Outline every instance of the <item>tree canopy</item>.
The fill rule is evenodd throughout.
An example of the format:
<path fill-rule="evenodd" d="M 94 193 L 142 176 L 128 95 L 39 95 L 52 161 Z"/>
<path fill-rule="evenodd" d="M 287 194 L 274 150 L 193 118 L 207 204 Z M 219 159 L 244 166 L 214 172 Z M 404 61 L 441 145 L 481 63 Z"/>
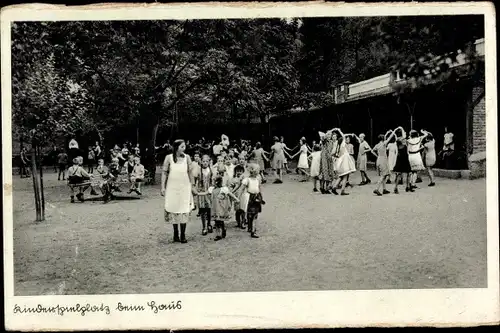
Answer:
<path fill-rule="evenodd" d="M 267 122 L 270 114 L 280 113 L 295 107 L 319 106 L 332 103 L 328 92 L 332 84 L 347 80 L 354 82 L 385 73 L 394 68 L 408 69 L 414 62 L 461 49 L 484 34 L 482 17 L 454 16 L 384 17 L 355 17 L 284 19 L 189 20 L 183 21 L 85 21 L 63 22 L 21 22 L 13 24 L 12 35 L 13 96 L 14 123 L 22 137 L 37 131 L 40 142 L 47 142 L 51 135 L 74 135 L 80 132 L 106 137 L 131 125 L 138 127 L 143 141 L 148 147 L 152 147 L 159 127 L 176 127 L 180 121 L 204 123 L 213 118 L 226 123 L 256 119 Z"/>

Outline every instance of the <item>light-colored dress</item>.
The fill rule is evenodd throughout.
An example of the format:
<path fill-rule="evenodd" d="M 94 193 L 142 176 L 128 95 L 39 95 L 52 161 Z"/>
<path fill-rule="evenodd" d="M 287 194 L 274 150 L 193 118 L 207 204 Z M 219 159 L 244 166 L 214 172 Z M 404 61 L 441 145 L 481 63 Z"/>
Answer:
<path fill-rule="evenodd" d="M 377 171 L 379 176 L 386 176 L 390 174 L 390 173 L 387 154 L 387 147 L 384 142 L 379 142 L 374 148 L 377 154 L 377 158 L 376 163 Z"/>
<path fill-rule="evenodd" d="M 212 216 L 215 221 L 227 221 L 232 218 L 231 214 L 232 210 L 232 199 L 229 195 L 230 191 L 228 187 L 222 186 L 224 187 L 211 189 L 211 199 L 212 203 L 211 212 Z"/>
<path fill-rule="evenodd" d="M 276 142 L 271 148 L 273 155 L 271 163 L 272 169 L 276 170 L 283 169 L 284 167 L 284 163 L 285 157 L 282 143 Z"/>
<path fill-rule="evenodd" d="M 225 169 L 226 167 L 226 172 L 228 179 L 232 179 L 234 176 L 234 171 L 235 165 L 231 164 L 227 165 L 226 163 Z"/>
<path fill-rule="evenodd" d="M 346 148 L 348 152 L 351 156 L 354 156 L 354 147 L 352 143 L 346 143 Z"/>
<path fill-rule="evenodd" d="M 415 138 L 411 138 L 407 140 L 408 153 L 408 157 L 411 170 L 411 171 L 415 172 L 416 171 L 420 171 L 425 169 L 423 163 L 421 154 L 419 150 L 421 145 L 421 137 L 417 137 Z"/>
<path fill-rule="evenodd" d="M 431 141 L 427 141 L 424 145 L 425 149 L 425 164 L 427 167 L 431 167 L 435 165 L 436 161 L 435 142 L 434 140 L 429 140 Z"/>
<path fill-rule="evenodd" d="M 338 148 L 338 152 L 337 154 L 338 156 L 335 161 L 335 169 L 338 176 L 344 176 L 351 173 L 356 171 L 355 164 L 354 160 L 353 159 L 348 152 L 346 148 L 346 144 L 344 140 L 343 140 Z"/>
<path fill-rule="evenodd" d="M 366 141 L 364 141 L 360 143 L 359 148 L 357 160 L 357 167 L 359 171 L 367 171 L 367 156 L 365 150 L 371 149 L 370 148 L 370 147 Z"/>
<path fill-rule="evenodd" d="M 249 204 L 251 204 L 251 198 L 260 193 L 260 185 L 261 181 L 259 177 L 255 178 L 253 178 L 247 177 L 242 180 L 242 185 L 243 185 L 245 189 L 241 196 L 240 209 L 241 209 L 246 212 L 248 212 Z"/>
<path fill-rule="evenodd" d="M 311 177 L 318 177 L 320 173 L 321 153 L 321 151 L 315 151 L 310 155 L 312 156 L 311 160 L 311 164 L 310 173 Z"/>
<path fill-rule="evenodd" d="M 285 154 L 283 154 L 283 163 L 286 164 L 288 163 L 287 159 Z M 285 148 L 288 148 L 285 143 L 281 143 L 281 145 L 284 152 Z"/>
<path fill-rule="evenodd" d="M 175 164 L 172 154 L 166 156 L 163 167 L 164 171 L 168 171 L 168 175 L 166 185 L 164 206 L 165 216 L 165 221 L 168 223 L 188 223 L 189 219 L 189 214 L 194 207 L 191 184 L 189 179 L 190 165 L 190 159 L 187 155 L 183 158 L 179 158 Z"/>
<path fill-rule="evenodd" d="M 308 156 L 308 150 L 306 145 L 304 144 L 303 144 L 300 149 L 301 152 L 299 157 L 298 166 L 299 169 L 309 169 Z"/>
<path fill-rule="evenodd" d="M 252 154 L 253 162 L 254 162 L 259 165 L 260 171 L 265 170 L 265 166 L 263 154 L 263 148 L 258 148 L 260 149 L 255 149 Z"/>
<path fill-rule="evenodd" d="M 339 155 L 339 152 L 340 148 L 336 139 L 333 140 L 333 141 L 331 157 L 333 162 L 333 178 L 336 178 L 338 175 L 336 168 L 336 161 Z"/>
<path fill-rule="evenodd" d="M 393 171 L 394 167 L 396 163 L 398 151 L 397 143 L 396 142 L 392 142 L 387 145 L 388 157 L 388 166 L 390 171 Z"/>
<path fill-rule="evenodd" d="M 144 179 L 145 175 L 145 169 L 143 165 L 141 164 L 135 164 L 131 173 L 130 174 L 130 178 L 131 182 L 140 181 Z"/>

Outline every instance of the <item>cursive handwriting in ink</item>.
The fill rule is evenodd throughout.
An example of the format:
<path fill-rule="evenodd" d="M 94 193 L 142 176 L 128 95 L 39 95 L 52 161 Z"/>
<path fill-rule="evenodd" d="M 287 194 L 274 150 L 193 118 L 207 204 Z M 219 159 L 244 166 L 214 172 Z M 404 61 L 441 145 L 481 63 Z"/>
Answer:
<path fill-rule="evenodd" d="M 181 301 L 176 301 L 178 302 L 173 301 L 169 304 L 157 304 L 156 302 L 152 301 L 151 302 L 147 302 L 147 304 L 150 308 L 155 314 L 159 311 L 178 310 L 182 309 L 182 306 Z"/>
<path fill-rule="evenodd" d="M 116 308 L 117 311 L 145 311 L 145 307 L 141 305 L 124 305 L 120 302 L 119 302 Z"/>
<path fill-rule="evenodd" d="M 21 308 L 18 304 L 15 304 L 13 311 L 15 314 L 36 313 L 38 314 L 43 313 L 48 313 L 57 314 L 62 316 L 66 313 L 79 313 L 84 317 L 87 313 L 94 312 L 103 312 L 108 315 L 110 314 L 110 309 L 108 305 L 101 304 L 100 306 L 87 304 L 83 305 L 78 303 L 74 306 L 63 306 L 59 305 L 51 306 L 43 306 L 41 303 L 34 307 L 29 307 L 25 306 Z"/>

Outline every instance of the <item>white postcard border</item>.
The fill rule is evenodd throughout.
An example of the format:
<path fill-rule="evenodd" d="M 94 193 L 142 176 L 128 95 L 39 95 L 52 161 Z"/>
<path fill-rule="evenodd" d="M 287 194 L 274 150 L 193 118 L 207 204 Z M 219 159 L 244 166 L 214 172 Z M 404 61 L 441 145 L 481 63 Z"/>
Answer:
<path fill-rule="evenodd" d="M 5 317 L 7 329 L 22 330 L 172 329 L 213 328 L 267 328 L 397 326 L 467 326 L 499 322 L 500 317 L 498 224 L 497 105 L 495 12 L 492 3 L 344 4 L 304 3 L 288 4 L 264 3 L 232 4 L 215 3 L 211 4 L 130 5 L 112 4 L 72 7 L 32 4 L 3 9 L 1 16 L 2 69 L 3 183 Z M 455 289 L 293 292 L 221 293 L 167 294 L 139 295 L 43 296 L 24 297 L 14 296 L 13 261 L 12 181 L 11 110 L 10 21 L 74 20 L 163 19 L 261 17 L 349 16 L 403 15 L 425 15 L 458 14 L 485 14 L 487 170 L 488 289 Z M 26 307 L 45 306 L 74 306 L 78 303 L 82 305 L 109 306 L 111 314 L 101 311 L 82 314 L 68 313 L 62 315 L 51 313 L 29 314 L 13 313 Z M 157 304 L 176 305 L 177 309 L 154 313 L 146 304 L 153 301 Z M 137 312 L 120 312 L 115 309 L 120 301 L 122 305 L 144 305 L 146 310 Z"/>

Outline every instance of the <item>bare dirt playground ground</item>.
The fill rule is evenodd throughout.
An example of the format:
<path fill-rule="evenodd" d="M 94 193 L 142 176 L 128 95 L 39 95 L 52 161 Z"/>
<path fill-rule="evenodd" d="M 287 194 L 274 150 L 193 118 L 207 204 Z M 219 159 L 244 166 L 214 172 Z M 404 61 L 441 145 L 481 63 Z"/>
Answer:
<path fill-rule="evenodd" d="M 299 183 L 294 175 L 286 176 L 284 184 L 264 184 L 264 193 L 267 204 L 258 220 L 261 239 L 251 239 L 247 232 L 237 229 L 234 222 L 229 224 L 227 238 L 219 242 L 213 242 L 214 234 L 201 236 L 201 223 L 194 213 L 187 230 L 188 244 L 171 243 L 172 229 L 163 222 L 163 202 L 158 185 L 145 187 L 140 201 L 135 195 L 122 194 L 125 198 L 105 204 L 98 199 L 70 205 L 68 190 L 63 182 L 58 182 L 54 173 L 45 176 L 47 219 L 44 223 L 34 223 L 34 203 L 31 180 L 14 175 L 14 241 L 15 295 L 70 294 L 105 294 L 308 290 L 436 288 L 486 287 L 486 180 L 460 180 L 438 179 L 436 188 L 428 188 L 426 178 L 415 193 L 392 194 L 381 197 L 373 196 L 373 185 L 350 188 L 350 196 L 321 195 L 312 192 L 312 183 Z M 356 185 L 360 180 L 358 173 L 350 179 Z M 372 181 L 378 178 L 372 173 Z"/>

